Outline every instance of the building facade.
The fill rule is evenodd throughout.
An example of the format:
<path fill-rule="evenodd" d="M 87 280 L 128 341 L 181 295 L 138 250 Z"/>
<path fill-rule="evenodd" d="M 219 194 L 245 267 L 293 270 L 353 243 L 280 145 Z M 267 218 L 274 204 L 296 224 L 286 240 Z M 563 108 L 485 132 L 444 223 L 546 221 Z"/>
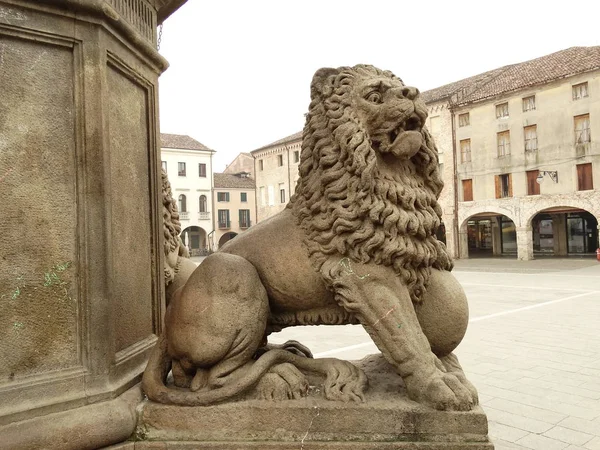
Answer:
<path fill-rule="evenodd" d="M 254 159 L 254 168 L 256 176 L 256 200 L 257 204 L 256 213 L 257 223 L 276 214 L 284 209 L 290 197 L 294 192 L 299 177 L 298 170 L 299 165 L 302 139 L 302 132 L 298 132 L 251 152 Z"/>
<path fill-rule="evenodd" d="M 189 136 L 161 133 L 161 154 L 162 168 L 166 170 L 171 184 L 173 195 L 177 202 L 182 229 L 181 237 L 184 243 L 193 255 L 200 255 L 214 249 L 213 195 L 213 170 L 212 157 L 215 152 Z"/>
<path fill-rule="evenodd" d="M 249 173 L 251 179 L 255 179 L 254 166 L 254 158 L 250 153 L 242 152 L 227 166 L 223 173 L 230 174 Z"/>
<path fill-rule="evenodd" d="M 214 190 L 213 205 L 215 205 L 213 218 L 214 222 L 213 228 L 215 231 L 214 241 L 218 249 L 228 241 L 249 228 L 256 223 L 256 185 L 249 172 L 241 172 L 236 174 L 218 173 L 214 173 Z"/>
<path fill-rule="evenodd" d="M 453 256 L 463 258 L 476 255 L 514 255 L 523 260 L 546 254 L 559 256 L 593 254 L 598 246 L 598 220 L 600 216 L 600 139 L 600 47 L 575 47 L 529 61 L 504 67 L 423 93 L 429 112 L 428 125 L 443 155 L 445 189 L 441 198 L 448 246 Z M 451 146 L 452 163 L 445 156 Z"/>

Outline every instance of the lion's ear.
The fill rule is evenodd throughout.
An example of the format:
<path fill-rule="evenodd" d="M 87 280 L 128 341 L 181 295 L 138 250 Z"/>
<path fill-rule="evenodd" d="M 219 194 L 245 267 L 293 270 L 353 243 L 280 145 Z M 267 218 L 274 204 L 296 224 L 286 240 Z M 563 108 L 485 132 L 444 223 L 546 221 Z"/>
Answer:
<path fill-rule="evenodd" d="M 318 97 L 326 97 L 330 95 L 333 89 L 333 85 L 335 77 L 339 74 L 339 69 L 329 68 L 321 68 L 315 72 L 311 85 L 311 99 L 314 99 Z"/>

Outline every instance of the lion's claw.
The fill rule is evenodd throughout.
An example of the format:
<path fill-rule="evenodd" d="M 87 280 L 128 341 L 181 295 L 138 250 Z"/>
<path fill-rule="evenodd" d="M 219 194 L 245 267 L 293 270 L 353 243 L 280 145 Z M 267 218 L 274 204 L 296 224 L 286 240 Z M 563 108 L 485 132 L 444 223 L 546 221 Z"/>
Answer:
<path fill-rule="evenodd" d="M 444 373 L 436 370 L 436 373 L 426 385 L 418 400 L 438 410 L 444 410 L 467 411 L 472 409 L 477 403 L 477 397 L 468 386 L 453 373 Z"/>

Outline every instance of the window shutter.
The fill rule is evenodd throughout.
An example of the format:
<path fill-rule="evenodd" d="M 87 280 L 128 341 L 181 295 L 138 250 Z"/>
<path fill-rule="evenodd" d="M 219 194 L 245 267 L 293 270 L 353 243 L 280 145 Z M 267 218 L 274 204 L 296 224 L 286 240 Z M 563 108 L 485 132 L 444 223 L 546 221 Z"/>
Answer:
<path fill-rule="evenodd" d="M 497 175 L 495 177 L 495 198 L 499 199 L 500 197 L 501 199 L 501 184 L 500 177 L 501 176 Z"/>
<path fill-rule="evenodd" d="M 242 212 L 244 211 L 240 210 L 238 211 L 239 213 L 239 224 L 242 225 L 243 223 L 243 216 Z"/>
<path fill-rule="evenodd" d="M 508 195 L 509 197 L 513 197 L 512 182 L 512 174 L 508 174 Z"/>

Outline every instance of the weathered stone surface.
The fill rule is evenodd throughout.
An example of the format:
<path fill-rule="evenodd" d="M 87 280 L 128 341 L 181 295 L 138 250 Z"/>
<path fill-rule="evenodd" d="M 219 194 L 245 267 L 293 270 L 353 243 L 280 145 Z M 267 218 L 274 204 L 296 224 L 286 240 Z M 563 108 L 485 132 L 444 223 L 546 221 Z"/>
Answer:
<path fill-rule="evenodd" d="M 164 307 L 162 228 L 161 217 L 156 93 L 159 75 L 168 65 L 155 48 L 156 8 L 176 6 L 174 1 L 134 0 L 126 2 L 113 0 L 0 0 L 0 59 L 2 86 L 0 105 L 0 206 L 3 211 L 0 230 L 6 238 L 0 244 L 0 437 L 0 446 L 11 448 L 64 448 L 97 447 L 126 438 L 135 423 L 115 407 L 115 397 L 138 382 L 148 354 L 161 330 Z"/>
<path fill-rule="evenodd" d="M 32 419 L 0 426 L 0 446 L 14 450 L 44 449 L 49 450 L 92 450 L 123 441 L 130 437 L 136 427 L 136 408 L 142 399 L 142 394 L 139 384 L 113 400 L 56 413 L 46 415 Z"/>
<path fill-rule="evenodd" d="M 296 342 L 277 348 L 267 345 L 265 336 L 287 326 L 362 323 L 380 350 L 404 380 L 410 398 L 440 410 L 469 410 L 478 403 L 476 389 L 467 381 L 453 351 L 464 335 L 469 315 L 465 294 L 450 272 L 452 264 L 444 245 L 435 237 L 442 213 L 437 200 L 442 188 L 435 145 L 424 125 L 427 112 L 416 88 L 407 86 L 394 74 L 366 65 L 317 70 L 311 85 L 311 101 L 304 132 L 297 190 L 286 209 L 267 221 L 259 223 L 209 257 L 191 275 L 183 288 L 175 294 L 165 316 L 165 330 L 152 356 L 143 379 L 144 390 L 153 401 L 190 406 L 209 405 L 251 394 L 261 398 L 285 400 L 304 396 L 307 372 L 318 373 L 325 378 L 324 393 L 328 400 L 363 402 L 366 379 L 363 371 L 344 360 L 306 358 L 311 352 Z M 164 384 L 172 368 L 175 389 Z"/>
<path fill-rule="evenodd" d="M 422 406 L 408 399 L 401 379 L 381 355 L 372 355 L 357 363 L 371 381 L 371 387 L 365 395 L 365 404 L 326 401 L 323 396 L 322 386 L 312 387 L 307 398 L 276 402 L 261 400 L 246 400 L 205 407 L 183 407 L 159 404 L 149 401 L 143 403 L 136 436 L 144 441 L 135 443 L 135 448 L 149 448 L 256 449 L 392 449 L 493 449 L 487 438 L 487 420 L 482 410 L 478 407 L 468 412 L 441 412 Z"/>

